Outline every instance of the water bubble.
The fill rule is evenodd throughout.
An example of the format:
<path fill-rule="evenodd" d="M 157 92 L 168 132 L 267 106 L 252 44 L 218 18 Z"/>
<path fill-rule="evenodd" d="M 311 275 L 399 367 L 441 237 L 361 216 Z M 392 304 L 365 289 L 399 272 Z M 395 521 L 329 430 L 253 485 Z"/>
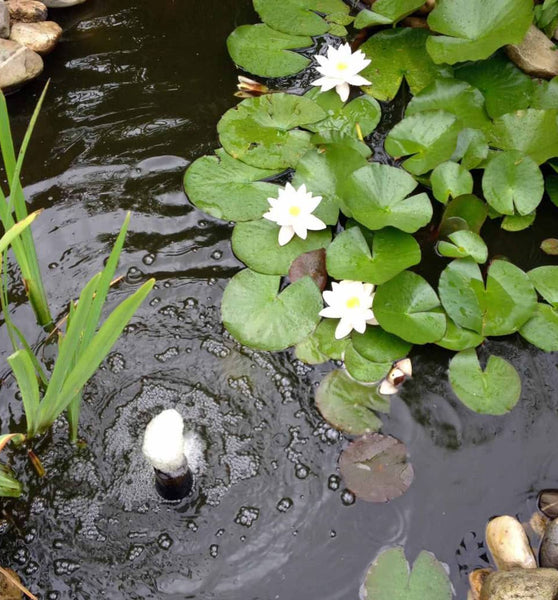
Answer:
<path fill-rule="evenodd" d="M 234 520 L 238 524 L 245 527 L 251 527 L 254 522 L 259 518 L 259 509 L 256 507 L 242 506 Z"/>
<path fill-rule="evenodd" d="M 58 600 L 60 596 L 59 592 L 53 591 L 47 593 L 47 600 Z"/>
<path fill-rule="evenodd" d="M 208 222 L 205 220 L 200 220 L 199 222 L 198 220 L 198 225 L 200 228 L 204 228 L 208 226 Z"/>
<path fill-rule="evenodd" d="M 29 558 L 29 551 L 25 548 L 20 548 L 14 553 L 13 558 L 14 562 L 18 564 L 23 566 L 24 565 L 28 562 Z"/>
<path fill-rule="evenodd" d="M 133 266 L 128 269 L 126 276 L 126 279 L 128 282 L 133 284 L 138 283 L 142 280 L 143 276 L 143 274 L 141 270 L 136 267 Z"/>
<path fill-rule="evenodd" d="M 52 270 L 58 268 L 59 264 L 55 262 L 53 262 L 48 265 L 48 268 Z"/>
<path fill-rule="evenodd" d="M 134 544 L 130 546 L 127 557 L 129 561 L 133 561 L 140 557 L 143 553 L 145 549 L 144 545 Z"/>
<path fill-rule="evenodd" d="M 213 286 L 217 283 L 217 279 L 213 277 L 212 277 L 208 279 L 208 284 L 209 286 Z"/>
<path fill-rule="evenodd" d="M 59 576 L 68 575 L 80 568 L 80 564 L 76 562 L 72 561 L 68 559 L 60 559 L 54 561 L 54 570 L 55 574 Z"/>
<path fill-rule="evenodd" d="M 24 574 L 27 576 L 31 576 L 39 570 L 40 566 L 37 562 L 33 561 L 30 561 L 27 565 L 24 570 Z"/>
<path fill-rule="evenodd" d="M 153 264 L 155 260 L 155 255 L 151 253 L 147 253 L 142 259 L 142 261 L 145 265 L 149 266 Z"/>
<path fill-rule="evenodd" d="M 161 302 L 161 298 L 159 297 L 155 297 L 149 302 L 150 306 L 155 306 Z"/>
<path fill-rule="evenodd" d="M 32 543 L 35 539 L 37 534 L 37 529 L 33 526 L 29 531 L 25 533 L 24 538 L 25 543 L 30 544 L 28 543 Z"/>
<path fill-rule="evenodd" d="M 212 544 L 209 549 L 210 556 L 215 559 L 218 555 L 219 546 L 216 544 Z"/>
<path fill-rule="evenodd" d="M 330 536 L 331 538 L 335 538 L 337 535 L 336 531 L 334 530 L 330 530 Z"/>
<path fill-rule="evenodd" d="M 163 287 L 168 289 L 169 288 L 171 287 L 171 283 L 169 281 L 165 281 L 163 285 Z"/>
<path fill-rule="evenodd" d="M 285 497 L 280 500 L 277 505 L 277 509 L 278 511 L 283 513 L 288 511 L 293 505 L 293 500 L 287 497 Z"/>
<path fill-rule="evenodd" d="M 187 522 L 187 526 L 191 531 L 196 532 L 198 531 L 198 526 L 195 522 L 195 521 L 190 520 Z"/>
<path fill-rule="evenodd" d="M 211 258 L 215 260 L 219 260 L 222 258 L 223 254 L 223 252 L 219 250 L 215 250 L 211 255 Z"/>
<path fill-rule="evenodd" d="M 341 479 L 340 478 L 340 477 L 334 474 L 332 474 L 328 479 L 328 487 L 330 490 L 335 491 L 339 488 Z"/>
<path fill-rule="evenodd" d="M 58 539 L 59 540 L 54 540 L 53 544 L 53 548 L 56 549 L 62 549 L 63 547 L 63 541 Z"/>
<path fill-rule="evenodd" d="M 243 536 L 239 536 L 241 537 L 239 538 L 241 542 L 245 542 L 247 538 L 246 537 L 245 535 L 241 535 Z"/>
<path fill-rule="evenodd" d="M 350 491 L 346 489 L 342 491 L 341 496 L 341 500 L 344 505 L 349 506 L 353 504 L 354 504 L 356 499 L 354 494 Z"/>
<path fill-rule="evenodd" d="M 169 347 L 169 348 L 165 350 L 161 353 L 155 355 L 155 358 L 160 362 L 164 363 L 170 359 L 171 359 L 179 355 L 179 349 L 176 347 Z"/>
<path fill-rule="evenodd" d="M 184 303 L 184 307 L 189 309 L 192 308 L 196 307 L 198 305 L 198 301 L 195 298 L 189 297 L 185 299 Z"/>
<path fill-rule="evenodd" d="M 221 528 L 215 533 L 216 537 L 220 537 L 225 533 L 225 529 Z"/>
<path fill-rule="evenodd" d="M 113 373 L 117 374 L 121 372 L 125 369 L 126 365 L 125 360 L 122 354 L 118 353 L 113 353 L 108 357 L 107 362 L 109 368 Z"/>
<path fill-rule="evenodd" d="M 157 543 L 160 548 L 164 550 L 169 550 L 171 547 L 173 543 L 173 539 L 166 533 L 162 533 L 157 539 Z"/>
<path fill-rule="evenodd" d="M 308 477 L 309 473 L 309 468 L 305 465 L 300 463 L 296 465 L 295 469 L 295 473 L 296 477 L 300 479 L 304 479 Z"/>

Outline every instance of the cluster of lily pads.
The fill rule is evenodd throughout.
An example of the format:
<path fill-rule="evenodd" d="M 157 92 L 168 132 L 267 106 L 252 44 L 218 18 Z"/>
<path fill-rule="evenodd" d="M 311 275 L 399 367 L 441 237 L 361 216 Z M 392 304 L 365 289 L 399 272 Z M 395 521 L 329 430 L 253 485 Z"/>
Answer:
<path fill-rule="evenodd" d="M 253 0 L 263 24 L 239 26 L 229 37 L 228 48 L 235 63 L 250 74 L 268 78 L 286 77 L 308 69 L 308 91 L 279 92 L 254 83 L 243 101 L 225 113 L 217 127 L 222 148 L 193 162 L 185 174 L 185 186 L 190 202 L 214 217 L 235 222 L 231 247 L 246 267 L 230 280 L 221 302 L 224 326 L 239 342 L 256 349 L 279 351 L 294 345 L 296 356 L 309 364 L 343 360 L 343 368 L 326 375 L 317 392 L 316 404 L 328 422 L 355 436 L 379 430 L 382 424 L 376 413 L 389 410 L 389 401 L 372 385 L 385 380 L 396 361 L 408 355 L 413 345 L 434 344 L 456 352 L 449 365 L 449 378 L 456 395 L 473 411 L 499 415 L 511 410 L 521 395 L 521 380 L 513 366 L 503 358 L 490 355 L 483 370 L 476 350 L 488 338 L 518 334 L 544 351 L 558 351 L 558 266 L 542 266 L 526 272 L 505 259 L 491 257 L 481 232 L 486 219 L 500 219 L 501 228 L 515 232 L 530 227 L 542 200 L 558 204 L 558 82 L 532 79 L 509 61 L 502 47 L 520 43 L 535 17 L 532 0 L 438 0 L 427 21 L 430 30 L 396 26 L 398 22 L 424 4 L 421 0 L 379 0 L 357 13 L 341 0 Z M 389 102 L 408 89 L 412 95 L 399 122 L 389 131 L 376 161 L 370 142 Z M 436 282 L 419 275 L 422 253 L 414 234 L 427 227 L 438 254 L 449 259 Z M 355 28 L 367 28 L 350 48 L 333 36 L 345 36 L 352 21 Z M 551 21 L 551 14 L 540 12 L 551 5 L 547 0 L 535 16 Z M 556 253 L 557 240 L 545 240 L 543 249 Z M 357 83 L 350 99 L 345 101 L 348 83 Z M 310 78 L 317 66 L 322 78 Z"/>

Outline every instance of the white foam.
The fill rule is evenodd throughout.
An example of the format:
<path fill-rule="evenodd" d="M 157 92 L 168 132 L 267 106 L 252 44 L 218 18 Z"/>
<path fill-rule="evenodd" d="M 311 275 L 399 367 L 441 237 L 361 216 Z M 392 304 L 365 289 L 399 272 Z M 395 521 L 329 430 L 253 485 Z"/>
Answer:
<path fill-rule="evenodd" d="M 169 409 L 161 412 L 149 422 L 145 431 L 142 451 L 154 468 L 170 475 L 178 471 L 185 465 L 184 440 L 184 424 L 183 417 L 174 409 Z"/>
<path fill-rule="evenodd" d="M 198 474 L 202 471 L 204 462 L 203 451 L 204 453 L 204 445 L 200 437 L 196 432 L 190 430 L 185 433 L 183 440 L 184 440 L 183 447 L 183 452 L 188 462 L 189 466 L 194 473 Z"/>

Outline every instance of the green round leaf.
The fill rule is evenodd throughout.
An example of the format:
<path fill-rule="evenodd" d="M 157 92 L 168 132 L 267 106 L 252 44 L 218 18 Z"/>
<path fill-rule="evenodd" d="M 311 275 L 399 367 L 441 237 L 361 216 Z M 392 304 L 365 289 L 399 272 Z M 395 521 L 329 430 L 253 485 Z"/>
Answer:
<path fill-rule="evenodd" d="M 322 353 L 319 349 L 318 343 L 315 337 L 312 334 L 300 342 L 295 347 L 295 355 L 297 359 L 307 364 L 314 365 L 325 363 L 329 360 L 328 356 Z"/>
<path fill-rule="evenodd" d="M 454 198 L 466 194 L 471 194 L 473 190 L 473 178 L 469 171 L 460 165 L 454 162 L 448 161 L 437 166 L 433 171 L 430 178 L 433 193 L 435 198 L 444 204 L 448 203 L 449 197 Z"/>
<path fill-rule="evenodd" d="M 531 102 L 531 107 L 539 109 L 558 109 L 558 77 L 554 77 L 551 81 L 538 80 L 534 82 L 533 91 L 533 96 Z"/>
<path fill-rule="evenodd" d="M 536 216 L 536 211 L 526 215 L 508 215 L 504 217 L 501 224 L 501 228 L 507 231 L 512 231 L 512 232 L 524 230 L 532 225 L 534 221 Z"/>
<path fill-rule="evenodd" d="M 458 65 L 455 69 L 455 77 L 462 80 L 466 81 L 479 90 L 485 96 L 486 110 L 492 119 L 514 111 L 529 108 L 533 91 L 533 80 L 516 66 L 503 53 L 499 53 L 486 60 Z M 548 108 L 541 106 L 535 108 Z"/>
<path fill-rule="evenodd" d="M 374 11 L 365 9 L 360 11 L 355 20 L 354 27 L 359 29 L 376 25 L 382 25 L 394 23 L 411 14 L 425 3 L 421 0 L 377 0 L 374 4 Z"/>
<path fill-rule="evenodd" d="M 471 257 L 477 263 L 481 264 L 485 263 L 488 257 L 488 250 L 486 245 L 480 236 L 471 231 L 462 230 L 452 233 L 448 236 L 451 243 L 443 241 L 439 242 L 438 247 L 438 252 L 443 256 L 455 258 L 462 258 Z"/>
<path fill-rule="evenodd" d="M 384 283 L 409 267 L 419 263 L 421 258 L 420 246 L 412 236 L 395 229 L 389 228 L 383 229 L 373 234 L 367 234 L 368 242 L 358 226 L 354 226 L 340 233 L 329 246 L 327 252 L 327 271 L 333 278 L 341 280 L 345 279 L 361 281 L 376 284 Z"/>
<path fill-rule="evenodd" d="M 330 28 L 328 17 L 337 13 L 348 15 L 350 7 L 341 0 L 253 0 L 254 8 L 264 23 L 275 30 L 289 34 L 296 35 L 318 36 L 327 33 Z"/>
<path fill-rule="evenodd" d="M 280 276 L 260 275 L 246 268 L 231 279 L 224 292 L 221 306 L 222 320 L 227 330 L 241 343 L 257 349 L 273 351 L 281 350 L 301 342 L 312 332 L 320 318 L 318 313 L 323 306 L 322 298 L 319 290 L 310 278 L 304 278 L 290 285 L 278 295 Z"/>
<path fill-rule="evenodd" d="M 439 0 L 428 18 L 428 24 L 431 29 L 444 35 L 430 37 L 427 43 L 427 50 L 435 62 L 452 64 L 469 60 L 474 61 L 486 59 L 499 48 L 508 44 L 520 44 L 532 22 L 532 3 L 524 0 L 462 0 Z"/>
<path fill-rule="evenodd" d="M 356 332 L 352 332 L 352 344 L 355 350 L 362 356 L 370 361 L 378 363 L 385 362 L 392 363 L 406 356 L 413 345 L 385 331 L 380 326 L 368 326 L 364 334 L 360 334 Z"/>
<path fill-rule="evenodd" d="M 558 137 L 557 110 L 543 110 L 527 109 L 503 115 L 495 120 L 490 131 L 490 142 L 493 147 L 504 150 L 516 150 L 522 154 L 531 157 L 537 164 L 541 164 L 550 158 L 558 156 Z"/>
<path fill-rule="evenodd" d="M 283 247 L 278 244 L 279 225 L 262 218 L 262 220 L 237 223 L 233 231 L 232 240 L 232 249 L 236 256 L 250 268 L 259 273 L 271 275 L 287 275 L 292 262 L 299 256 L 304 253 L 321 248 L 327 248 L 331 239 L 331 232 L 329 228 L 318 231 L 309 231 L 306 241 L 296 236 Z"/>
<path fill-rule="evenodd" d="M 396 158 L 411 155 L 411 157 L 403 162 L 404 168 L 416 175 L 423 174 L 450 159 L 456 149 L 458 136 L 460 128 L 459 119 L 450 113 L 439 110 L 430 112 L 420 113 L 406 117 L 391 129 L 385 141 L 385 149 L 392 156 Z"/>
<path fill-rule="evenodd" d="M 530 270 L 528 273 L 529 278 L 539 293 L 547 302 L 555 307 L 558 307 L 558 266 L 543 266 Z"/>
<path fill-rule="evenodd" d="M 558 175 L 550 174 L 545 179 L 545 187 L 550 199 L 554 205 L 558 206 Z"/>
<path fill-rule="evenodd" d="M 447 328 L 444 337 L 436 342 L 437 345 L 449 350 L 458 351 L 474 348 L 483 343 L 484 337 L 477 333 L 460 327 L 454 323 L 451 319 L 447 319 Z"/>
<path fill-rule="evenodd" d="M 357 381 L 368 383 L 373 383 L 378 382 L 386 376 L 392 367 L 392 362 L 373 362 L 364 357 L 356 350 L 352 344 L 349 344 L 346 349 L 344 357 L 344 362 L 348 373 Z"/>
<path fill-rule="evenodd" d="M 459 220 L 463 223 L 465 228 L 479 234 L 488 214 L 488 210 L 487 205 L 474 195 L 464 195 L 456 198 L 448 203 L 445 210 L 439 227 L 440 235 L 448 235 L 455 230 L 452 226 L 451 220 Z"/>
<path fill-rule="evenodd" d="M 325 420 L 336 428 L 352 435 L 359 435 L 379 430 L 383 424 L 374 411 L 389 412 L 389 401 L 375 393 L 375 387 L 364 385 L 352 380 L 343 371 L 337 370 L 328 374 L 322 381 L 316 392 L 316 405 Z"/>
<path fill-rule="evenodd" d="M 244 25 L 235 29 L 227 39 L 227 47 L 232 60 L 239 66 L 250 73 L 264 77 L 283 77 L 300 72 L 310 64 L 310 60 L 299 54 L 289 50 L 309 47 L 313 43 L 311 37 L 297 36 L 279 32 L 262 23 L 255 25 Z"/>
<path fill-rule="evenodd" d="M 266 170 L 253 167 L 231 157 L 222 149 L 218 149 L 215 156 L 203 156 L 192 163 L 187 170 L 184 179 L 185 190 L 189 199 L 196 207 L 213 216 L 225 220 L 244 221 L 260 218 L 269 208 L 268 197 L 276 197 L 279 187 L 275 184 L 259 181 L 277 174 L 278 170 Z"/>
<path fill-rule="evenodd" d="M 217 127 L 221 144 L 230 155 L 251 165 L 264 169 L 282 169 L 295 166 L 298 161 L 310 148 L 310 134 L 294 128 L 321 120 L 325 117 L 324 111 L 310 99 L 284 93 L 277 93 L 244 100 L 238 106 L 227 111 L 220 120 Z"/>
<path fill-rule="evenodd" d="M 484 97 L 480 91 L 465 82 L 454 79 L 445 78 L 435 80 L 412 99 L 409 103 L 405 112 L 407 116 L 427 111 L 440 110 L 450 113 L 457 117 L 462 127 L 467 127 L 475 129 L 486 129 L 490 123 L 485 107 Z"/>
<path fill-rule="evenodd" d="M 354 219 L 372 230 L 376 230 L 391 226 L 406 232 L 411 233 L 428 224 L 432 216 L 432 207 L 428 196 L 424 193 L 406 198 L 415 189 L 417 184 L 415 180 L 401 169 L 377 163 L 371 163 L 359 169 L 349 176 L 341 189 L 344 203 L 349 209 Z"/>
<path fill-rule="evenodd" d="M 335 331 L 339 320 L 331 319 L 323 319 L 312 333 L 296 347 L 296 357 L 310 364 L 318 364 L 326 361 L 330 359 L 337 360 L 342 360 L 347 346 L 350 342 L 350 338 L 347 337 L 340 339 L 335 338 Z"/>
<path fill-rule="evenodd" d="M 405 28 L 398 28 L 380 32 L 369 38 L 360 48 L 373 62 L 360 73 L 372 84 L 364 88 L 366 92 L 379 100 L 384 101 L 394 99 L 405 77 L 412 93 L 416 94 L 438 77 L 451 76 L 452 72 L 449 67 L 435 65 L 425 49 L 425 43 L 431 34 L 423 29 Z"/>
<path fill-rule="evenodd" d="M 411 343 L 423 344 L 437 341 L 443 337 L 446 327 L 446 317 L 440 310 L 440 302 L 432 287 L 420 276 L 406 270 L 395 278 L 377 288 L 373 306 L 374 314 L 382 328 Z"/>
<path fill-rule="evenodd" d="M 532 159 L 517 152 L 502 152 L 490 160 L 483 174 L 482 187 L 487 202 L 500 213 L 506 215 L 512 215 L 516 212 L 523 216 L 527 215 L 533 212 L 541 201 L 544 193 L 544 179 L 538 166 Z"/>
<path fill-rule="evenodd" d="M 489 149 L 486 135 L 483 131 L 475 129 L 465 128 L 460 131 L 458 136 L 457 145 L 454 153 L 451 157 L 453 161 L 461 161 L 461 165 L 466 169 L 473 169 L 478 166 L 487 158 Z"/>
<path fill-rule="evenodd" d="M 422 551 L 417 558 L 411 571 L 406 559 L 403 548 L 398 547 L 386 550 L 374 561 L 367 572 L 364 587 L 366 591 L 366 599 L 372 600 L 451 600 L 453 596 L 452 586 L 445 567 L 430 552 Z"/>
<path fill-rule="evenodd" d="M 530 343 L 547 352 L 554 352 L 558 351 L 558 310 L 546 304 L 539 303 L 532 318 L 523 325 L 519 332 Z"/>
<path fill-rule="evenodd" d="M 450 362 L 449 371 L 449 378 L 453 389 L 458 398 L 470 409 L 481 414 L 500 415 L 510 411 L 517 403 L 521 394 L 521 380 L 515 368 L 508 362 L 502 358 L 494 356 L 489 357 L 484 371 L 482 370 L 475 349 L 469 349 L 458 353 Z"/>

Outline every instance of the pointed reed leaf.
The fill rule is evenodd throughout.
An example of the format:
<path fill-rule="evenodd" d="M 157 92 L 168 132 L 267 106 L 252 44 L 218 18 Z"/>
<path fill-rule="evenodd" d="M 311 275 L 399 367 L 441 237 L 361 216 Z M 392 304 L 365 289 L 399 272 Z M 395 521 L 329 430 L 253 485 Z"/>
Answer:
<path fill-rule="evenodd" d="M 7 434 L 0 435 L 0 452 L 4 451 L 3 450 L 10 441 L 14 441 L 21 442 L 25 439 L 24 435 L 20 433 L 13 433 Z"/>
<path fill-rule="evenodd" d="M 21 483 L 14 478 L 8 468 L 0 464 L 0 497 L 13 497 L 15 498 L 20 496 L 22 492 L 22 487 Z"/>
<path fill-rule="evenodd" d="M 42 211 L 36 211 L 21 221 L 17 223 L 8 229 L 6 233 L 0 239 L 0 253 L 3 253 L 16 237 L 20 235 L 34 220 L 40 213 Z"/>
<path fill-rule="evenodd" d="M 40 403 L 39 389 L 33 361 L 26 350 L 19 350 L 6 358 L 14 373 L 21 394 L 27 422 L 27 429 L 30 436 L 36 432 Z"/>

